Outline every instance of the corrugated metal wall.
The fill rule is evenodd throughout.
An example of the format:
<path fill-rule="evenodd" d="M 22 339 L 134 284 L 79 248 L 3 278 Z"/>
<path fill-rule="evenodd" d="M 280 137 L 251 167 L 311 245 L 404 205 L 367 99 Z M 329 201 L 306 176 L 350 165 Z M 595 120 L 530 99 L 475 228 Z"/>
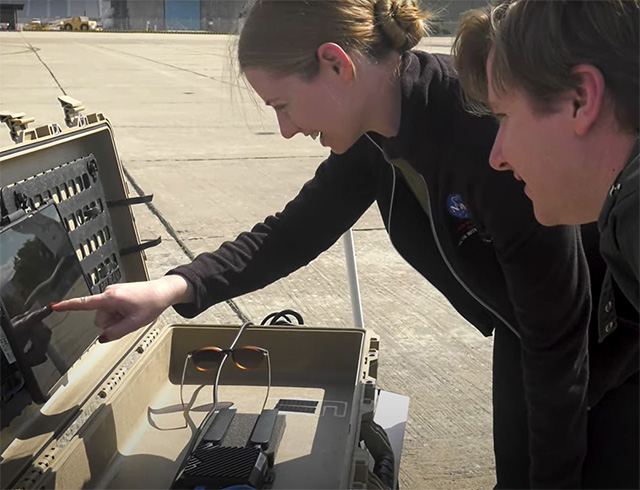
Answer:
<path fill-rule="evenodd" d="M 248 0 L 20 0 L 25 2 L 25 9 L 18 12 L 18 22 L 25 22 L 33 18 L 50 19 L 66 17 L 73 15 L 85 15 L 103 20 L 106 28 L 141 30 L 187 29 L 231 33 L 237 33 L 241 13 Z M 455 32 L 459 16 L 465 10 L 479 7 L 486 4 L 487 0 L 419 0 L 422 5 L 436 14 L 439 20 L 438 25 L 441 34 L 451 34 Z"/>
<path fill-rule="evenodd" d="M 18 11 L 18 16 L 19 22 L 26 22 L 32 19 L 37 18 L 44 20 L 51 20 L 57 18 L 64 18 L 75 15 L 85 15 L 94 18 L 99 18 L 100 0 L 20 0 L 20 3 L 24 3 L 24 7 L 22 11 Z"/>
<path fill-rule="evenodd" d="M 165 0 L 164 4 L 165 22 L 165 30 L 200 30 L 200 0 Z"/>
<path fill-rule="evenodd" d="M 244 0 L 201 0 L 202 29 L 207 31 L 231 33 L 237 33 L 240 15 L 247 2 Z"/>
<path fill-rule="evenodd" d="M 116 28 L 136 30 L 199 30 L 228 33 L 236 33 L 241 12 L 247 3 L 247 0 L 111 0 L 111 5 L 117 7 L 113 9 L 117 14 L 113 24 Z"/>

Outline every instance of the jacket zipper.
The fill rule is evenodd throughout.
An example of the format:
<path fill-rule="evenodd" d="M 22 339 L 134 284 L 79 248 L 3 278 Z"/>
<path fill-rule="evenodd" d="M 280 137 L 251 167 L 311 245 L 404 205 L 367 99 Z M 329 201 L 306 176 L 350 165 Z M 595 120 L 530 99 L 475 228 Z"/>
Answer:
<path fill-rule="evenodd" d="M 474 293 L 458 275 L 449 261 L 441 246 L 435 227 L 432 213 L 429 213 L 429 220 L 431 225 L 431 229 L 438 248 L 442 257 L 452 274 L 469 294 L 485 308 L 493 314 L 509 328 L 518 338 L 522 338 L 519 333 L 505 318 L 492 308 L 489 306 L 480 298 Z M 430 209 L 433 209 L 430 202 L 430 194 L 424 177 L 420 175 L 421 179 L 424 183 L 427 194 L 428 204 Z"/>
<path fill-rule="evenodd" d="M 428 217 L 433 236 L 439 251 L 448 268 L 454 277 L 473 298 L 482 306 L 494 315 L 519 338 L 521 337 L 518 331 L 501 315 L 488 305 L 472 291 L 458 275 L 445 254 L 438 237 L 434 224 L 433 213 L 429 212 Z M 395 168 L 389 160 L 387 156 L 380 146 L 368 135 L 367 136 L 369 139 L 378 149 L 387 163 L 391 166 L 395 174 Z M 431 212 L 432 208 L 430 200 L 430 193 L 426 182 L 423 176 L 419 174 L 425 188 L 427 196 L 427 204 Z M 389 236 L 392 243 L 391 233 L 391 229 L 389 226 Z M 389 221 L 391 220 L 391 216 L 388 217 Z M 390 210 L 392 208 L 393 202 L 391 204 Z"/>

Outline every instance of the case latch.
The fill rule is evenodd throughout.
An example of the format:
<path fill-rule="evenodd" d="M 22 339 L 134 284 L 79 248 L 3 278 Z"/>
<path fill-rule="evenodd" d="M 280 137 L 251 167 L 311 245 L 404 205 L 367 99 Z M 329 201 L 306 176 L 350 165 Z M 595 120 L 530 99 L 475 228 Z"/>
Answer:
<path fill-rule="evenodd" d="M 85 108 L 82 102 L 69 96 L 59 96 L 58 99 L 62 106 L 65 118 L 65 123 L 69 128 L 78 127 L 83 127 L 87 125 L 87 121 L 86 117 L 80 114 Z"/>
<path fill-rule="evenodd" d="M 70 128 L 79 127 L 83 127 L 97 122 L 104 121 L 106 117 L 101 113 L 93 113 L 86 115 L 82 115 L 81 113 L 85 108 L 82 102 L 67 95 L 58 97 L 58 99 L 62 106 L 65 117 L 65 124 Z"/>
<path fill-rule="evenodd" d="M 27 117 L 25 113 L 14 113 L 2 112 L 0 115 L 0 123 L 3 122 L 9 127 L 11 139 L 16 143 L 21 143 L 24 139 L 24 133 L 30 123 L 34 122 L 35 118 L 31 117 Z"/>

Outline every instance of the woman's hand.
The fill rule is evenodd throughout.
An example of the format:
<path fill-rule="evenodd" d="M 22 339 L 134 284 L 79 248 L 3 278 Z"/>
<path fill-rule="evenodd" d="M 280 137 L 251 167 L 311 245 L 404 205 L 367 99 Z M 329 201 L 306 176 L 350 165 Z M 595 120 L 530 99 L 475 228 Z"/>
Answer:
<path fill-rule="evenodd" d="M 115 284 L 107 287 L 103 293 L 95 295 L 66 300 L 53 305 L 53 310 L 60 311 L 92 310 L 96 311 L 95 323 L 102 331 L 98 341 L 106 342 L 118 339 L 152 322 L 164 312 L 170 305 L 193 301 L 193 286 L 183 277 L 179 275 L 169 275 L 159 279 L 151 281 Z"/>

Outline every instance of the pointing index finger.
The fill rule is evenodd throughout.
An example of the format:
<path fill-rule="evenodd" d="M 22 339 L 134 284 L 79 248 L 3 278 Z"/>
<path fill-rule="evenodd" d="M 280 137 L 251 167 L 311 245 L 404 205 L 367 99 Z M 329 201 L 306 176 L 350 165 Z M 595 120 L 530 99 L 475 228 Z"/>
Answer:
<path fill-rule="evenodd" d="M 92 310 L 97 310 L 106 306 L 106 298 L 101 294 L 93 296 L 85 296 L 71 299 L 52 304 L 52 309 L 55 311 L 69 311 Z"/>

